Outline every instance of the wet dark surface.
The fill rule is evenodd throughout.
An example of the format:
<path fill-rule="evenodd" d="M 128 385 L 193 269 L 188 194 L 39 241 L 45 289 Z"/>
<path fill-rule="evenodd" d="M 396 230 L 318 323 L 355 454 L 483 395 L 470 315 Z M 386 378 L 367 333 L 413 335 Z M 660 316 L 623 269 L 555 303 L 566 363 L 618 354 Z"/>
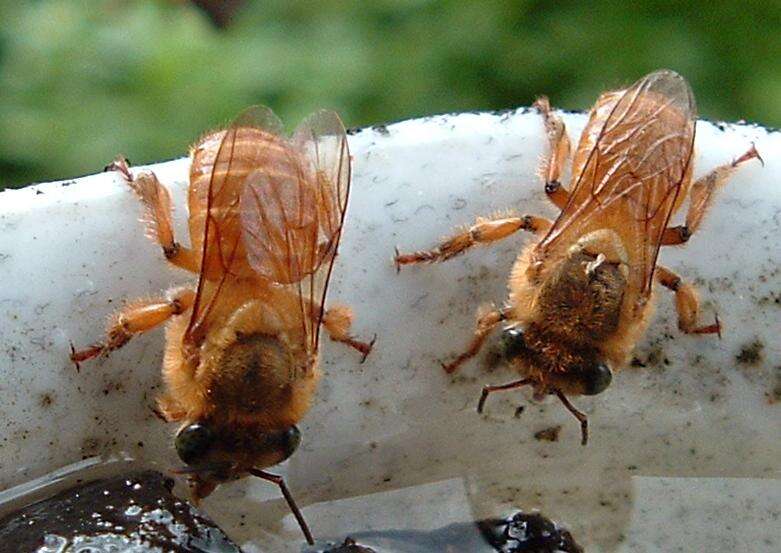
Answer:
<path fill-rule="evenodd" d="M 494 518 L 468 523 L 456 523 L 433 531 L 391 530 L 353 533 L 344 544 L 327 549 L 317 549 L 318 553 L 371 553 L 376 551 L 383 553 L 432 553 L 436 552 L 457 553 L 585 553 L 575 541 L 569 531 L 539 513 L 517 512 L 505 518 Z"/>
<path fill-rule="evenodd" d="M 504 519 L 489 519 L 478 523 L 483 536 L 496 550 L 505 553 L 583 553 L 583 549 L 575 542 L 569 531 L 538 513 L 525 513 L 519 512 Z"/>
<path fill-rule="evenodd" d="M 97 480 L 68 489 L 50 498 L 25 507 L 0 520 L 0 553 L 41 552 L 46 553 L 79 551 L 93 553 L 131 551 L 135 553 L 166 551 L 178 553 L 234 553 L 240 551 L 215 524 L 197 512 L 194 508 L 171 493 L 173 482 L 158 472 L 144 471 L 108 479 Z"/>

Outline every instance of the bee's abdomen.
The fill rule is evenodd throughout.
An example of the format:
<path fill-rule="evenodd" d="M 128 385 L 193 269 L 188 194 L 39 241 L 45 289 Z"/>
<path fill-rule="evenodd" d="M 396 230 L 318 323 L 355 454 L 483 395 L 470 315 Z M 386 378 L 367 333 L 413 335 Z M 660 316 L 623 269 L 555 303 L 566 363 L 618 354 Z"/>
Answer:
<path fill-rule="evenodd" d="M 202 251 L 210 189 L 213 208 L 226 212 L 233 211 L 238 215 L 240 198 L 248 176 L 254 172 L 265 172 L 270 174 L 286 170 L 295 154 L 285 139 L 254 128 L 240 128 L 229 132 L 235 133 L 235 140 L 223 141 L 228 131 L 221 131 L 205 135 L 191 151 L 190 183 L 188 197 L 190 235 L 194 250 Z M 220 233 L 224 239 L 241 232 L 239 217 L 214 219 L 222 222 Z M 238 255 L 242 258 L 246 256 L 243 245 L 239 245 Z M 218 244 L 213 244 L 211 250 L 216 252 Z"/>

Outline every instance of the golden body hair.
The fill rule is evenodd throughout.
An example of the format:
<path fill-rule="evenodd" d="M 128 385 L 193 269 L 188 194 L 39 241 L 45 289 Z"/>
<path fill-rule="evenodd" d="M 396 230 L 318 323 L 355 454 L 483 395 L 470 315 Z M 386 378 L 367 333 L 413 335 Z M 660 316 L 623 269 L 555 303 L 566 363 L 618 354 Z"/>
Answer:
<path fill-rule="evenodd" d="M 313 538 L 281 477 L 263 471 L 291 456 L 301 440 L 297 425 L 308 411 L 319 378 L 318 361 L 320 326 L 324 326 L 331 338 L 359 350 L 365 358 L 373 346 L 350 337 L 351 313 L 348 307 L 324 308 L 326 292 L 342 231 L 350 185 L 350 159 L 343 125 L 334 112 L 320 111 L 303 122 L 290 139 L 282 136 L 282 125 L 268 108 L 255 107 L 243 112 L 229 128 L 207 134 L 192 148 L 188 195 L 190 248 L 182 247 L 173 237 L 170 195 L 151 172 L 133 176 L 123 158 L 109 167 L 120 172 L 142 201 L 147 234 L 159 243 L 168 262 L 198 275 L 198 286 L 172 289 L 162 298 L 131 303 L 113 317 L 105 340 L 84 350 L 72 352 L 71 358 L 78 363 L 121 347 L 134 336 L 167 322 L 163 372 L 165 390 L 158 400 L 159 415 L 166 421 L 181 423 L 175 442 L 177 452 L 186 465 L 195 501 L 207 496 L 219 483 L 252 474 L 279 485 L 310 544 Z"/>
<path fill-rule="evenodd" d="M 547 196 L 561 211 L 555 222 L 532 215 L 480 219 L 469 229 L 448 239 L 432 250 L 395 255 L 396 266 L 448 260 L 475 245 L 494 242 L 523 229 L 535 233 L 537 240 L 523 249 L 512 269 L 508 283 L 509 295 L 504 308 L 479 314 L 474 336 L 467 350 L 443 367 L 450 373 L 478 352 L 491 331 L 502 322 L 505 328 L 503 339 L 507 360 L 522 378 L 505 384 L 484 387 L 478 406 L 480 413 L 490 392 L 532 386 L 536 398 L 554 394 L 581 423 L 582 444 L 588 443 L 587 417 L 572 405 L 567 396 L 598 394 L 609 386 L 613 373 L 626 365 L 652 314 L 655 282 L 674 291 L 680 330 L 695 334 L 720 333 L 720 322 L 699 326 L 699 304 L 695 290 L 669 269 L 656 264 L 660 246 L 682 245 L 697 229 L 715 193 L 739 164 L 760 156 L 753 147 L 732 162 L 719 167 L 697 181 L 692 180 L 696 107 L 687 81 L 672 71 L 663 70 L 648 74 L 627 89 L 602 94 L 591 111 L 572 160 L 572 177 L 568 184 L 560 180 L 570 156 L 570 143 L 563 121 L 551 111 L 547 98 L 541 98 L 534 104 L 543 117 L 550 147 L 541 169 Z M 690 203 L 684 226 L 668 226 L 669 221 L 688 196 Z"/>

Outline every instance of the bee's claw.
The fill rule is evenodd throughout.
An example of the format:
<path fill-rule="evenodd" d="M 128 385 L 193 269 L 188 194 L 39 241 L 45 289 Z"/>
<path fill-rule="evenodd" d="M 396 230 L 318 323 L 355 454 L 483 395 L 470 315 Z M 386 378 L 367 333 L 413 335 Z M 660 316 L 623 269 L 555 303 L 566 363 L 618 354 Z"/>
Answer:
<path fill-rule="evenodd" d="M 373 349 L 373 347 L 377 339 L 377 334 L 375 333 L 372 338 L 365 350 L 359 363 L 363 364 Z"/>
<path fill-rule="evenodd" d="M 756 143 L 752 142 L 752 150 L 755 156 L 760 162 L 763 168 L 765 165 L 765 163 L 763 159 L 759 153 L 756 149 L 755 144 Z"/>
<path fill-rule="evenodd" d="M 748 151 L 739 157 L 735 159 L 732 163 L 732 167 L 735 167 L 743 162 L 756 158 L 761 164 L 764 167 L 765 164 L 763 159 L 757 150 L 753 141 L 751 147 Z"/>
<path fill-rule="evenodd" d="M 452 374 L 456 369 L 458 365 L 456 362 L 446 363 L 439 361 L 439 363 L 443 370 L 448 374 Z"/>
<path fill-rule="evenodd" d="M 400 252 L 398 246 L 395 246 L 394 249 L 395 254 L 394 257 L 394 263 L 396 270 L 397 274 L 399 274 L 401 269 L 401 263 L 399 262 Z"/>
<path fill-rule="evenodd" d="M 80 364 L 77 358 L 76 354 L 76 350 L 74 345 L 72 341 L 69 342 L 71 352 L 70 357 L 71 362 L 73 363 L 76 369 L 77 373 L 81 372 L 80 371 Z"/>
<path fill-rule="evenodd" d="M 104 167 L 104 172 L 109 172 L 116 171 L 120 173 L 127 181 L 132 181 L 132 175 L 129 168 L 129 162 L 123 155 L 119 155 L 111 162 Z"/>
<path fill-rule="evenodd" d="M 715 320 L 716 332 L 719 339 L 720 341 L 722 338 L 721 325 L 719 317 L 717 313 L 715 315 Z"/>
<path fill-rule="evenodd" d="M 163 422 L 169 422 L 163 414 L 158 407 L 149 405 L 149 408 L 151 412 L 152 412 L 154 416 Z"/>
<path fill-rule="evenodd" d="M 548 97 L 543 95 L 543 96 L 538 97 L 532 105 L 532 107 L 536 109 L 540 114 L 544 114 L 550 111 L 550 105 Z"/>

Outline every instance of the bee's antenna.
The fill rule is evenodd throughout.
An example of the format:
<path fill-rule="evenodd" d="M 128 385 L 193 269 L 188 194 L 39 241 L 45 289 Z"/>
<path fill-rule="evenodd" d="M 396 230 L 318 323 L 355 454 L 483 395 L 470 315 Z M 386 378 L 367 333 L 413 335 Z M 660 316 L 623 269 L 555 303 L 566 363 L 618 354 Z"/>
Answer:
<path fill-rule="evenodd" d="M 292 495 L 286 485 L 283 477 L 278 475 L 272 474 L 262 470 L 256 469 L 249 469 L 248 472 L 253 475 L 267 481 L 278 485 L 282 494 L 287 502 L 290 509 L 297 521 L 304 535 L 306 540 L 309 545 L 314 545 L 314 540 L 310 530 L 305 520 Z"/>
<path fill-rule="evenodd" d="M 555 388 L 554 393 L 569 411 L 580 421 L 582 438 L 581 443 L 583 446 L 587 445 L 588 439 L 588 420 L 586 415 L 582 412 L 578 410 L 560 390 L 556 389 Z"/>

